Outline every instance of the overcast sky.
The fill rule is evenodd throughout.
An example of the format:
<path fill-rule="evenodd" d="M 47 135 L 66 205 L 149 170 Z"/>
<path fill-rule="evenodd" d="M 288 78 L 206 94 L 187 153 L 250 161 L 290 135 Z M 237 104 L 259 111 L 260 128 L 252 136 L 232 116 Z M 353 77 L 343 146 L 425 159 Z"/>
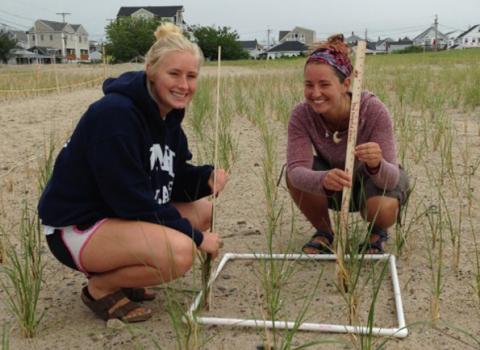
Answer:
<path fill-rule="evenodd" d="M 342 33 L 349 35 L 352 31 L 363 37 L 366 29 L 370 39 L 389 37 L 396 38 L 407 35 L 412 38 L 433 24 L 435 15 L 438 15 L 439 29 L 443 34 L 455 30 L 466 30 L 470 25 L 480 24 L 480 0 L 364 0 L 360 1 L 350 0 L 331 1 L 319 0 L 295 0 L 291 1 L 273 0 L 176 0 L 170 1 L 132 0 L 1 0 L 0 13 L 0 25 L 4 24 L 24 30 L 30 29 L 36 19 L 43 19 L 62 22 L 62 17 L 56 13 L 65 12 L 72 13 L 66 17 L 66 22 L 74 24 L 82 24 L 89 34 L 91 40 L 100 40 L 105 37 L 104 28 L 109 19 L 115 18 L 121 6 L 160 6 L 183 5 L 185 10 L 184 15 L 185 21 L 189 24 L 228 26 L 237 31 L 242 40 L 256 39 L 266 42 L 267 32 L 270 28 L 270 40 L 277 39 L 279 30 L 290 30 L 297 26 L 315 30 L 317 39 L 322 39 L 333 33 Z"/>

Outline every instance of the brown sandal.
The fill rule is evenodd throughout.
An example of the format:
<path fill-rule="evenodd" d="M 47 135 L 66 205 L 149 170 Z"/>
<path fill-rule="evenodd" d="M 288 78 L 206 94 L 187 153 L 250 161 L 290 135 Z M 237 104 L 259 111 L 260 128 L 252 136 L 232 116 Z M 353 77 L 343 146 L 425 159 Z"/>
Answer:
<path fill-rule="evenodd" d="M 88 307 L 100 318 L 105 321 L 112 319 L 120 319 L 121 321 L 129 323 L 134 322 L 139 322 L 148 320 L 152 315 L 151 310 L 143 307 L 129 300 L 123 291 L 119 290 L 111 294 L 105 296 L 97 300 L 93 299 L 88 291 L 88 287 L 84 287 L 82 291 L 81 298 L 84 303 Z M 132 311 L 142 309 L 145 311 L 137 315 L 129 317 L 128 314 Z M 124 304 L 117 307 L 118 303 L 125 299 L 129 301 Z"/>
<path fill-rule="evenodd" d="M 145 288 L 122 288 L 122 290 L 127 297 L 132 301 L 136 302 L 149 301 L 154 300 L 156 296 L 154 292 L 150 292 Z"/>

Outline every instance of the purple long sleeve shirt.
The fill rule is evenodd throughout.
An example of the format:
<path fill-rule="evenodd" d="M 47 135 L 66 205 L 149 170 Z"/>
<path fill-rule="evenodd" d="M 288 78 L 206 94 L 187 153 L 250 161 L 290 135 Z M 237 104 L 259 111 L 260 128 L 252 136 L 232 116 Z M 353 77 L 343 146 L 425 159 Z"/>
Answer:
<path fill-rule="evenodd" d="M 287 170 L 290 183 L 296 188 L 302 191 L 316 194 L 325 193 L 323 181 L 328 171 L 312 171 L 314 151 L 333 168 L 345 169 L 345 165 L 348 130 L 337 133 L 341 140 L 338 144 L 333 142 L 331 131 L 327 128 L 320 114 L 316 113 L 305 101 L 296 106 L 292 111 L 288 127 L 287 164 Z M 382 150 L 382 159 L 379 170 L 374 174 L 370 173 L 364 163 L 355 159 L 355 169 L 369 176 L 378 188 L 388 190 L 394 189 L 398 183 L 400 173 L 396 157 L 396 150 L 391 117 L 385 105 L 372 93 L 364 91 L 361 95 L 357 141 L 357 145 L 369 142 L 377 142 Z"/>

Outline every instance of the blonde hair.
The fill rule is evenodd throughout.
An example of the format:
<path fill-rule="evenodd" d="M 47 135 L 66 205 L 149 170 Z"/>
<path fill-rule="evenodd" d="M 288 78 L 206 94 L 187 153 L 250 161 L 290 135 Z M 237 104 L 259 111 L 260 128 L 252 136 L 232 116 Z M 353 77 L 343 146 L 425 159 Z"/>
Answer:
<path fill-rule="evenodd" d="M 156 67 L 169 52 L 176 51 L 186 51 L 192 53 L 198 60 L 199 67 L 204 61 L 203 54 L 197 44 L 193 43 L 183 35 L 182 30 L 177 26 L 170 22 L 166 22 L 159 25 L 154 33 L 156 40 L 154 44 L 150 48 L 145 57 L 147 74 L 149 70 L 154 71 Z"/>

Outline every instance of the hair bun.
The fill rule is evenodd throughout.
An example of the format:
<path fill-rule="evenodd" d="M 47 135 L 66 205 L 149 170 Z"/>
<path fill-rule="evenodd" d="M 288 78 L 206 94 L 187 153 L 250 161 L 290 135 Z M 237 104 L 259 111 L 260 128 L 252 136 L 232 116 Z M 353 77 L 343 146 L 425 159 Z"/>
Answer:
<path fill-rule="evenodd" d="M 167 37 L 170 35 L 182 35 L 182 32 L 180 28 L 174 24 L 169 22 L 165 22 L 165 23 L 160 24 L 157 28 L 154 33 L 156 39 L 159 40 L 163 38 Z"/>
<path fill-rule="evenodd" d="M 331 35 L 327 40 L 327 41 L 329 44 L 344 43 L 344 38 L 343 34 L 333 34 L 335 35 Z"/>

